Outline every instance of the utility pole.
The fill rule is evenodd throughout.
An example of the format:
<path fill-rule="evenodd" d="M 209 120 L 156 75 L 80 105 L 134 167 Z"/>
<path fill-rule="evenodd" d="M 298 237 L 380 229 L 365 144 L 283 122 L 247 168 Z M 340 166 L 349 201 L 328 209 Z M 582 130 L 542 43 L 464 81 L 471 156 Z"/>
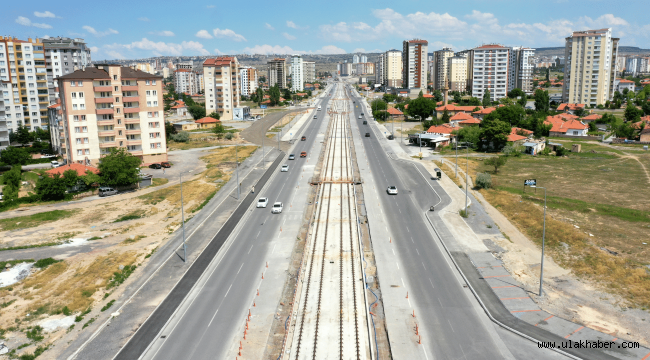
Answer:
<path fill-rule="evenodd" d="M 183 262 L 186 262 L 186 252 L 185 231 L 184 210 L 183 203 L 184 205 L 183 201 L 182 180 L 182 173 L 183 175 L 182 171 L 179 175 L 180 177 L 180 182 L 181 202 L 182 222 L 182 226 L 183 246 L 184 253 L 183 258 Z M 188 173 L 192 172 L 191 171 L 190 169 L 187 173 Z"/>
<path fill-rule="evenodd" d="M 467 146 L 466 153 L 466 184 L 465 188 L 466 188 L 465 210 L 465 214 L 467 215 L 468 199 L 468 148 Z"/>
<path fill-rule="evenodd" d="M 263 135 L 262 140 L 262 144 L 263 160 L 263 166 L 265 169 L 265 161 L 264 144 L 264 139 L 266 136 L 266 131 Z"/>
<path fill-rule="evenodd" d="M 530 186 L 532 187 L 544 189 L 544 200 L 545 198 L 544 205 L 543 226 L 542 248 L 541 264 L 540 271 L 540 281 L 539 296 L 542 296 L 543 287 L 543 269 L 544 261 L 545 239 L 545 231 L 546 209 L 546 199 L 547 201 L 546 194 L 546 189 L 545 187 L 541 187 L 534 185 L 536 186 Z"/>
<path fill-rule="evenodd" d="M 238 170 L 239 166 L 238 159 L 238 146 L 236 143 L 235 147 L 236 151 L 236 171 L 237 189 L 237 200 L 241 199 L 240 198 L 240 190 L 241 192 L 240 186 Z"/>

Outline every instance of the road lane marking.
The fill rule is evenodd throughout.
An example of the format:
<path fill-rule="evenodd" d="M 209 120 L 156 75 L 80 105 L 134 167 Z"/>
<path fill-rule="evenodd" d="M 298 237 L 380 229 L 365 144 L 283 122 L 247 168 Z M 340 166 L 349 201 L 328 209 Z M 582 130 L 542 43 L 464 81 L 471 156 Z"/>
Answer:
<path fill-rule="evenodd" d="M 229 287 L 229 288 L 224 296 L 224 298 L 228 295 L 230 288 L 231 290 L 232 285 L 232 283 Z"/>
<path fill-rule="evenodd" d="M 394 249 L 392 249 L 392 251 L 394 255 L 395 257 L 396 255 Z"/>
<path fill-rule="evenodd" d="M 434 286 L 430 278 L 429 279 L 429 280 L 432 286 L 433 289 L 434 287 Z"/>
<path fill-rule="evenodd" d="M 239 269 L 237 273 L 238 275 L 241 270 L 244 264 L 243 262 Z"/>
<path fill-rule="evenodd" d="M 257 235 L 256 238 L 258 238 L 261 232 L 261 230 L 260 230 Z"/>
<path fill-rule="evenodd" d="M 212 322 L 216 316 L 219 310 L 220 309 L 217 309 L 210 322 L 208 326 L 209 328 Z"/>
<path fill-rule="evenodd" d="M 418 255 L 420 255 L 418 249 L 416 247 L 416 253 L 417 251 Z"/>
<path fill-rule="evenodd" d="M 272 251 L 272 255 L 274 253 L 275 249 L 275 248 L 277 244 L 274 244 L 273 250 Z"/>
<path fill-rule="evenodd" d="M 443 307 L 443 306 L 438 296 L 437 299 L 441 307 Z"/>
<path fill-rule="evenodd" d="M 448 318 L 448 323 L 449 323 L 453 333 L 454 332 L 455 332 L 451 323 L 449 319 Z"/>
<path fill-rule="evenodd" d="M 399 271 L 399 265 L 396 261 L 396 264 Z"/>
<path fill-rule="evenodd" d="M 248 254 L 250 254 L 250 252 L 252 249 L 254 245 L 251 245 L 250 250 L 249 248 Z"/>
<path fill-rule="evenodd" d="M 426 268 L 423 262 L 422 263 L 423 267 L 425 270 L 426 272 Z"/>
<path fill-rule="evenodd" d="M 401 281 L 403 285 L 404 288 L 405 286 L 403 279 L 402 277 L 401 280 Z"/>

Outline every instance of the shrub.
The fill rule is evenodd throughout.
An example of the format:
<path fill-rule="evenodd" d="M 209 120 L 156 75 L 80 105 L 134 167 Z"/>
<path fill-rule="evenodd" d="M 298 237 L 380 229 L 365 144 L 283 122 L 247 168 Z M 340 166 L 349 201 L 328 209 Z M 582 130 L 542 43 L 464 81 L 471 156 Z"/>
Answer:
<path fill-rule="evenodd" d="M 51 265 L 55 263 L 60 262 L 60 260 L 56 260 L 50 257 L 48 258 L 41 259 L 35 262 L 34 266 L 38 267 L 39 268 L 44 269 Z"/>
<path fill-rule="evenodd" d="M 225 139 L 229 140 L 233 139 L 234 135 L 231 133 L 226 133 L 225 135 Z"/>
<path fill-rule="evenodd" d="M 489 173 L 480 173 L 478 174 L 477 174 L 475 183 L 478 188 L 488 189 L 492 187 L 492 183 L 491 176 Z"/>
<path fill-rule="evenodd" d="M 188 132 L 182 131 L 178 133 L 171 136 L 172 140 L 176 142 L 189 142 L 190 136 Z"/>
<path fill-rule="evenodd" d="M 556 150 L 556 155 L 558 156 L 562 156 L 566 155 L 569 151 L 565 148 L 563 147 L 558 147 Z"/>

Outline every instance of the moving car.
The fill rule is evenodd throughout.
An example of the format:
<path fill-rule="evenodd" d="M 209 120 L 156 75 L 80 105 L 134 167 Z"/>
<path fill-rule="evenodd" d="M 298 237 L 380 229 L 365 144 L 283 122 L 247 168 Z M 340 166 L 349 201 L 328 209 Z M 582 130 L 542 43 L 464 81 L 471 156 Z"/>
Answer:
<path fill-rule="evenodd" d="M 260 198 L 259 199 L 256 206 L 258 208 L 266 208 L 268 203 L 268 198 L 264 197 Z"/>
<path fill-rule="evenodd" d="M 364 120 L 363 123 L 365 125 L 367 125 L 367 121 Z"/>
<path fill-rule="evenodd" d="M 362 115 L 359 115 L 358 119 L 362 119 Z"/>
<path fill-rule="evenodd" d="M 110 187 L 100 187 L 99 190 L 99 196 L 102 197 L 113 195 L 117 194 L 117 190 L 114 189 Z"/>
<path fill-rule="evenodd" d="M 305 141 L 306 140 L 306 136 L 302 136 L 301 139 L 301 141 Z"/>
<path fill-rule="evenodd" d="M 303 150 L 300 154 L 301 159 L 302 157 L 306 157 L 307 155 L 308 154 L 304 151 Z"/>
<path fill-rule="evenodd" d="M 388 186 L 387 191 L 388 194 L 393 195 L 397 195 L 398 193 L 398 191 L 396 187 L 394 186 Z"/>
<path fill-rule="evenodd" d="M 282 212 L 283 208 L 283 203 L 281 202 L 275 202 L 273 205 L 271 212 L 275 214 L 277 213 L 278 214 Z"/>
<path fill-rule="evenodd" d="M 317 115 L 314 115 L 313 119 L 317 119 Z"/>
<path fill-rule="evenodd" d="M 281 172 L 288 172 L 289 167 L 286 163 L 285 165 L 282 165 L 281 170 Z"/>
<path fill-rule="evenodd" d="M 288 158 L 288 160 L 294 160 L 295 159 L 295 155 L 294 154 L 290 154 Z"/>
<path fill-rule="evenodd" d="M 172 167 L 170 166 L 172 165 L 168 162 L 161 162 L 161 167 L 168 168 Z"/>
<path fill-rule="evenodd" d="M 321 111 L 321 106 L 319 105 L 317 109 L 317 111 Z"/>
<path fill-rule="evenodd" d="M 365 116 L 363 112 L 362 111 L 361 116 Z"/>
<path fill-rule="evenodd" d="M 160 169 L 162 168 L 161 164 L 155 163 L 149 165 L 149 168 L 156 169 Z"/>
<path fill-rule="evenodd" d="M 366 133 L 365 136 L 366 137 L 370 137 L 370 133 Z"/>

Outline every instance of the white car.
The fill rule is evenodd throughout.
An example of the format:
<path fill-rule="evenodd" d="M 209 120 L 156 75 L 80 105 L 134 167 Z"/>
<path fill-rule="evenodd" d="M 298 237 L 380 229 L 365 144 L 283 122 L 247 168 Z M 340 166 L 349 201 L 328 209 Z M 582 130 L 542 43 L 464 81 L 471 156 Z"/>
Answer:
<path fill-rule="evenodd" d="M 257 203 L 257 208 L 266 208 L 268 203 L 268 198 L 264 197 L 263 197 L 259 199 Z"/>
<path fill-rule="evenodd" d="M 358 119 L 362 119 L 362 117 L 363 116 L 359 115 Z"/>
<path fill-rule="evenodd" d="M 282 165 L 281 170 L 281 172 L 288 172 L 289 168 L 290 167 L 286 164 L 284 165 Z"/>
<path fill-rule="evenodd" d="M 389 186 L 387 189 L 387 193 L 391 195 L 397 195 L 398 193 L 398 191 L 396 187 L 394 186 Z"/>
<path fill-rule="evenodd" d="M 283 208 L 283 203 L 281 202 L 275 202 L 273 205 L 271 212 L 275 214 L 278 214 L 282 212 Z"/>

